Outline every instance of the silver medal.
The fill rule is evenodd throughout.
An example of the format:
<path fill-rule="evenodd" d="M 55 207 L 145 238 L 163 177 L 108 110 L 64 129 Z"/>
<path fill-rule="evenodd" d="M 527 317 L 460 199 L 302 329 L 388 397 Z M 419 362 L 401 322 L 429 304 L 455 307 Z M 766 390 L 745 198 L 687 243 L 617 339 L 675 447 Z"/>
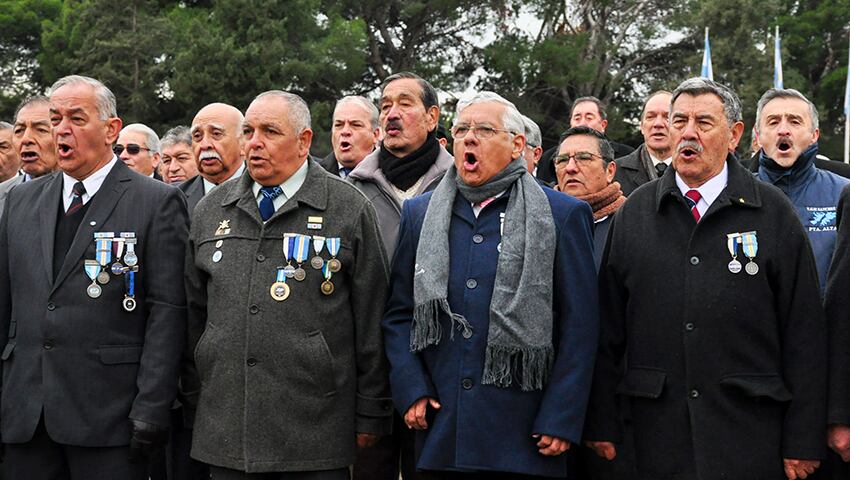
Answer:
<path fill-rule="evenodd" d="M 127 265 L 131 267 L 136 265 L 138 261 L 138 257 L 137 256 L 134 252 L 130 251 L 129 251 L 124 255 L 124 260 Z"/>
<path fill-rule="evenodd" d="M 212 256 L 212 261 L 216 263 L 220 262 L 223 256 L 222 252 L 220 250 L 216 250 Z"/>
<path fill-rule="evenodd" d="M 733 260 L 728 263 L 728 268 L 731 273 L 735 274 L 739 273 L 742 269 L 742 263 L 737 260 Z"/>
<path fill-rule="evenodd" d="M 302 268 L 299 267 L 294 271 L 293 276 L 295 280 L 300 282 L 306 279 L 306 271 Z"/>
<path fill-rule="evenodd" d="M 99 273 L 97 277 L 97 281 L 101 284 L 104 285 L 108 283 L 110 279 L 109 274 L 106 270 L 104 270 Z"/>
<path fill-rule="evenodd" d="M 99 297 L 102 293 L 102 290 L 100 286 L 95 283 L 92 283 L 87 289 L 87 295 L 94 299 Z"/>
<path fill-rule="evenodd" d="M 754 262 L 750 261 L 752 262 L 747 263 L 745 267 L 746 272 L 750 275 L 755 275 L 758 273 L 759 269 L 758 265 Z"/>

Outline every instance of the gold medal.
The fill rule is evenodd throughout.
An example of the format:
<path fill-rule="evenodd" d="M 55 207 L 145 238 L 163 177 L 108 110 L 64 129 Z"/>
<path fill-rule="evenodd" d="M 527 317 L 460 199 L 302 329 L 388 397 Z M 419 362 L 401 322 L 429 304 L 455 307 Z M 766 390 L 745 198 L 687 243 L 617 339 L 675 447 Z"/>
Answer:
<path fill-rule="evenodd" d="M 283 301 L 287 299 L 290 293 L 290 289 L 288 285 L 284 282 L 276 282 L 271 285 L 270 290 L 270 294 L 273 299 L 279 302 Z"/>
<path fill-rule="evenodd" d="M 329 280 L 326 280 L 322 282 L 321 287 L 321 292 L 325 295 L 331 295 L 334 291 L 334 287 L 333 283 Z"/>

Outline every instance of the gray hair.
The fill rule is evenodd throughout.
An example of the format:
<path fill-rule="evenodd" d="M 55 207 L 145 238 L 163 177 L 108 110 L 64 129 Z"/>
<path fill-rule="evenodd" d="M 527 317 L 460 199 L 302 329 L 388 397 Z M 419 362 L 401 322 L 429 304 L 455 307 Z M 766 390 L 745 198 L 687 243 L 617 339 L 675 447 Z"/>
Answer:
<path fill-rule="evenodd" d="M 145 137 L 146 146 L 152 155 L 156 153 L 161 153 L 161 142 L 154 130 L 144 124 L 138 123 L 128 125 L 121 130 L 121 133 L 126 132 L 135 132 L 143 134 Z"/>
<path fill-rule="evenodd" d="M 795 89 L 779 89 L 771 88 L 764 93 L 757 103 L 757 107 L 755 123 L 754 127 L 756 132 L 759 132 L 759 126 L 762 112 L 765 105 L 771 101 L 778 98 L 789 98 L 803 100 L 809 107 L 809 111 L 812 124 L 812 132 L 819 128 L 819 119 L 818 112 L 814 104 L 803 95 L 802 93 Z"/>
<path fill-rule="evenodd" d="M 542 146 L 542 135 L 539 127 L 532 119 L 525 115 L 522 115 L 522 118 L 524 126 L 524 131 L 526 138 L 526 144 L 533 148 Z"/>
<path fill-rule="evenodd" d="M 21 110 L 26 107 L 35 104 L 43 103 L 49 105 L 50 101 L 48 97 L 41 95 L 34 95 L 26 98 L 17 105 L 14 116 L 15 121 L 17 121 L 17 118 Z"/>
<path fill-rule="evenodd" d="M 160 142 L 162 148 L 176 144 L 183 143 L 190 147 L 192 146 L 192 140 L 190 128 L 186 126 L 177 126 L 168 130 L 161 139 Z"/>
<path fill-rule="evenodd" d="M 372 130 L 379 128 L 379 111 L 373 102 L 362 96 L 356 96 L 352 95 L 350 96 L 346 96 L 337 101 L 334 110 L 334 117 L 337 109 L 346 104 L 351 103 L 355 103 L 363 107 L 368 113 Z"/>
<path fill-rule="evenodd" d="M 13 125 L 9 123 L 4 121 L 0 121 L 0 131 L 5 131 L 5 130 L 13 128 Z"/>
<path fill-rule="evenodd" d="M 607 120 L 607 111 L 605 105 L 597 98 L 593 96 L 583 96 L 585 97 L 580 97 L 574 100 L 571 106 L 570 111 L 570 117 L 571 117 L 577 105 L 587 102 L 594 103 L 597 107 L 601 120 Z"/>
<path fill-rule="evenodd" d="M 285 101 L 289 107 L 288 115 L 288 119 L 295 131 L 299 133 L 311 128 L 311 116 L 309 108 L 306 102 L 298 95 L 280 90 L 270 90 L 257 95 L 251 103 L 253 103 L 265 97 L 276 97 Z"/>
<path fill-rule="evenodd" d="M 493 102 L 506 106 L 502 121 L 504 128 L 510 131 L 513 135 L 524 134 L 525 128 L 521 113 L 517 109 L 515 105 L 501 96 L 491 91 L 482 91 L 475 94 L 471 99 L 463 101 L 458 101 L 456 109 L 456 113 L 453 125 L 457 124 L 462 111 L 469 106 L 475 104 Z"/>
<path fill-rule="evenodd" d="M 118 116 L 117 114 L 116 99 L 112 91 L 101 82 L 93 78 L 79 75 L 69 75 L 58 80 L 49 88 L 49 96 L 53 95 L 55 91 L 64 86 L 78 84 L 86 84 L 94 88 L 96 97 L 96 103 L 98 114 L 101 120 L 107 120 Z"/>
<path fill-rule="evenodd" d="M 736 94 L 726 86 L 705 78 L 697 77 L 692 77 L 682 82 L 674 91 L 671 100 L 671 115 L 672 113 L 672 106 L 680 95 L 685 94 L 695 96 L 705 94 L 713 94 L 720 98 L 723 106 L 725 116 L 730 127 L 735 123 L 742 120 L 742 110 L 740 100 Z"/>

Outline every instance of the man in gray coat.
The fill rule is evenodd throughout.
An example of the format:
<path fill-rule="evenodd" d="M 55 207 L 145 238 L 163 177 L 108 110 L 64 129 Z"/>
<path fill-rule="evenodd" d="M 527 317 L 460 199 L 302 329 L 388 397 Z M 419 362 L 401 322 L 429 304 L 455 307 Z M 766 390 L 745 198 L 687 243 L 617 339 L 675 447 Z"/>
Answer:
<path fill-rule="evenodd" d="M 388 268 L 373 208 L 358 190 L 307 158 L 312 138 L 309 109 L 300 97 L 279 90 L 261 94 L 249 105 L 243 128 L 248 170 L 243 176 L 218 187 L 203 198 L 194 211 L 187 260 L 186 286 L 189 305 L 189 347 L 194 353 L 194 365 L 182 383 L 197 404 L 192 457 L 210 464 L 213 479 L 273 478 L 291 480 L 348 479 L 348 466 L 354 462 L 356 446 L 366 446 L 390 430 L 392 409 L 387 367 L 380 327 L 388 283 Z"/>

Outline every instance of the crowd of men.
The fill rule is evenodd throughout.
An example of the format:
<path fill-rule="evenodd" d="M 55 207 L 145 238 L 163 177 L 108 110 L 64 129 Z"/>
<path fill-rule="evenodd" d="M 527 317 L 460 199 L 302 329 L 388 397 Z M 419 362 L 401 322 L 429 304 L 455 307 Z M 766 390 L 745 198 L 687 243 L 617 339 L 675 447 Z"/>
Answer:
<path fill-rule="evenodd" d="M 698 77 L 646 97 L 639 122 L 644 142 L 635 149 L 608 140 L 605 105 L 591 96 L 577 99 L 558 145 L 544 152 L 539 126 L 496 92 L 478 92 L 459 103 L 450 130 L 443 128 L 437 92 L 426 79 L 405 71 L 385 78 L 378 105 L 359 95 L 340 98 L 333 113 L 331 154 L 313 158 L 310 108 L 300 96 L 276 89 L 258 94 L 245 110 L 218 102 L 200 108 L 190 126 L 176 126 L 160 136 L 145 124 L 122 125 L 113 93 L 97 79 L 76 75 L 60 78 L 45 95 L 22 101 L 10 123 L 0 123 L 0 396 L 3 479 L 303 480 L 620 479 L 758 479 L 847 478 L 850 455 L 850 301 L 844 293 L 850 280 L 849 166 L 818 156 L 818 110 L 796 89 L 768 90 L 757 105 L 752 156 L 737 154 L 744 127 L 739 97 L 726 86 Z"/>

